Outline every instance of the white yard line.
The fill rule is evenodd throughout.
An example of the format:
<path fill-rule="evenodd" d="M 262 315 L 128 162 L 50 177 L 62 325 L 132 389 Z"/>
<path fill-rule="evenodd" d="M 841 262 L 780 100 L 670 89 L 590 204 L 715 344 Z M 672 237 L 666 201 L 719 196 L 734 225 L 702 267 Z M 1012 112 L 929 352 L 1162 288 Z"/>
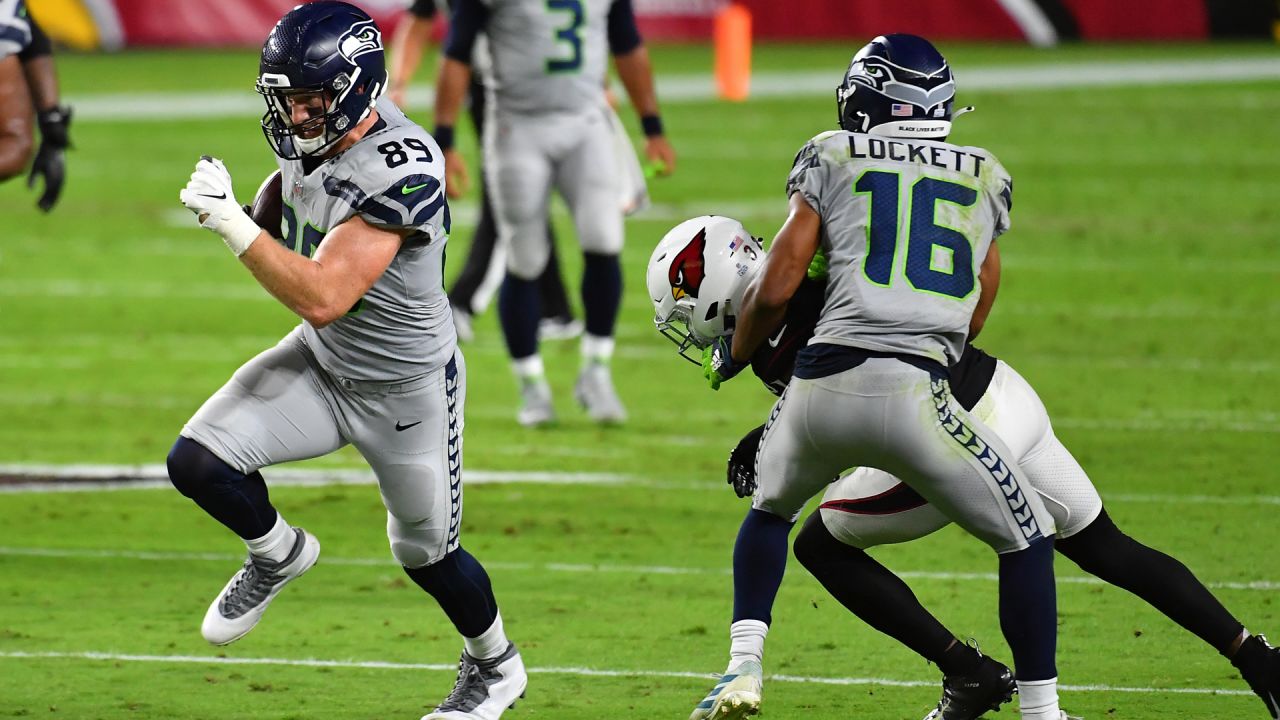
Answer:
<path fill-rule="evenodd" d="M 0 546 L 0 557 L 28 557 L 74 559 L 109 559 L 157 562 L 215 562 L 238 563 L 243 561 L 243 554 L 142 551 L 99 549 L 74 549 Z M 611 574 L 696 576 L 729 576 L 732 569 L 650 565 L 575 563 L 541 563 L 485 561 L 489 569 L 522 572 L 588 574 L 598 573 Z M 905 579 L 951 582 L 998 583 L 998 574 L 992 573 L 939 572 L 930 571 L 897 571 L 898 575 Z M 1280 582 L 1262 580 L 1250 582 L 1205 582 L 1209 588 L 1273 592 L 1280 589 Z M 321 563 L 328 565 L 364 567 L 398 567 L 393 560 L 386 558 L 333 558 L 326 556 Z M 1108 584 L 1095 577 L 1058 575 L 1057 582 L 1064 584 L 1099 586 Z"/>
<path fill-rule="evenodd" d="M 151 655 L 85 651 L 81 652 L 0 651 L 0 659 L 30 660 L 35 659 L 55 659 L 121 662 L 243 666 L 248 665 L 266 665 L 300 667 L 416 671 L 457 672 L 456 662 L 449 664 L 343 660 L 173 655 Z M 717 674 L 691 671 L 657 670 L 625 670 L 551 666 L 526 668 L 530 674 L 563 675 L 593 677 L 643 677 L 685 679 L 715 679 Z M 828 677 L 772 674 L 765 678 L 775 682 L 852 686 L 875 685 L 898 687 L 937 687 L 937 680 L 908 680 L 868 677 Z M 1143 693 L 1247 696 L 1253 694 L 1246 690 L 1213 688 L 1170 688 L 1064 684 L 1059 686 L 1061 690 L 1071 692 L 1126 693 Z"/>
<path fill-rule="evenodd" d="M 1020 66 L 974 67 L 957 74 L 963 91 L 1042 90 L 1116 86 L 1179 85 L 1209 82 L 1233 82 L 1280 78 L 1280 60 L 1271 57 L 1176 60 L 1166 59 L 1144 61 L 1041 63 Z M 79 123 L 116 120 L 168 122 L 177 119 L 209 120 L 262 115 L 262 100 L 251 90 L 195 93 L 130 93 L 76 96 L 69 98 Z M 807 71 L 761 71 L 751 77 L 751 97 L 755 99 L 832 96 L 843 66 L 827 70 Z M 716 98 L 715 81 L 709 74 L 681 75 L 659 75 L 657 92 L 665 104 L 707 101 Z M 410 89 L 409 106 L 424 107 L 432 102 L 431 89 L 419 86 Z"/>

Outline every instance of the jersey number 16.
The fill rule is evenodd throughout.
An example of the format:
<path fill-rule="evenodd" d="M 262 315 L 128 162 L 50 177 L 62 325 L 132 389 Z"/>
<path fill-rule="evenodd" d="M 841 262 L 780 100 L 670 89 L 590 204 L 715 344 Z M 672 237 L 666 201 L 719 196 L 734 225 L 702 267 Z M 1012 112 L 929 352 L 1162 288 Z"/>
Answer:
<path fill-rule="evenodd" d="M 863 270 L 868 280 L 877 285 L 888 287 L 892 284 L 895 261 L 900 244 L 905 246 L 906 258 L 902 273 L 913 290 L 964 299 L 972 292 L 976 284 L 973 266 L 973 249 L 970 240 L 958 230 L 937 223 L 936 205 L 941 201 L 968 208 L 976 202 L 977 191 L 964 185 L 929 177 L 920 178 L 912 185 L 906 232 L 899 227 L 900 175 L 894 172 L 870 170 L 861 175 L 853 186 L 854 194 L 869 194 L 870 211 L 867 232 L 868 250 Z"/>

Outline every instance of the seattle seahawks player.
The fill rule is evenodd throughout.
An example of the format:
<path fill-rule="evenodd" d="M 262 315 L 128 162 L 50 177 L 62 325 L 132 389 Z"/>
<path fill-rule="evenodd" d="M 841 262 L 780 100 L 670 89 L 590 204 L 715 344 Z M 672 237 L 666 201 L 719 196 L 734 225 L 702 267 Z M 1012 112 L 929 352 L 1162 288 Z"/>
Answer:
<path fill-rule="evenodd" d="M 830 277 L 815 334 L 796 359 L 793 378 L 770 415 L 757 455 L 759 486 L 734 548 L 734 602 L 731 659 L 724 676 L 691 717 L 739 717 L 756 712 L 760 704 L 763 644 L 786 563 L 787 536 L 804 503 L 846 467 L 869 466 L 893 473 L 1000 555 L 1001 626 L 1014 654 L 1024 720 L 1060 720 L 1055 662 L 1056 608 L 1052 562 L 1053 521 L 1000 438 L 956 402 L 947 381 L 947 366 L 958 360 L 966 337 L 979 331 L 993 302 L 1000 270 L 994 240 L 1008 229 L 1012 181 L 995 157 L 984 149 L 947 144 L 955 87 L 947 62 L 927 40 L 911 35 L 878 36 L 854 56 L 837 94 L 840 131 L 821 133 L 800 150 L 787 184 L 790 213 L 743 298 L 732 336 L 715 340 L 704 367 L 713 388 L 735 376 L 776 329 L 819 248 L 830 263 Z"/>
<path fill-rule="evenodd" d="M 459 192 L 465 183 L 465 163 L 452 145 L 453 126 L 468 84 L 473 45 L 482 31 L 490 49 L 486 86 L 491 93 L 483 138 L 486 173 L 498 227 L 498 252 L 506 252 L 506 276 L 499 294 L 499 317 L 522 397 L 516 420 L 527 426 L 553 422 L 555 413 L 538 346 L 539 298 L 537 280 L 548 260 L 545 226 L 553 187 L 568 204 L 585 258 L 581 289 L 586 327 L 581 343 L 582 364 L 574 394 L 591 419 L 601 423 L 623 422 L 627 415 L 613 385 L 609 364 L 614 348 L 614 328 L 622 297 L 623 212 L 618 202 L 622 173 L 615 160 L 605 93 L 606 52 L 611 54 L 647 136 L 645 155 L 668 172 L 674 169 L 675 152 L 664 136 L 648 54 L 637 30 L 631 0 L 457 0 L 437 85 L 435 134 L 444 149 L 450 187 Z"/>
<path fill-rule="evenodd" d="M 277 592 L 316 563 L 320 544 L 308 531 L 290 525 L 271 505 L 261 467 L 325 454 L 352 443 L 366 459 L 375 474 L 386 510 L 391 552 L 411 579 L 435 598 L 465 641 L 454 691 L 426 718 L 494 720 L 523 693 L 527 680 L 521 657 L 507 637 L 484 567 L 459 544 L 462 505 L 461 462 L 466 375 L 442 285 L 442 269 L 450 225 L 440 147 L 388 101 L 379 101 L 386 79 L 381 33 L 368 14 L 344 1 L 300 4 L 279 20 L 263 47 L 257 87 L 267 104 L 261 126 L 282 172 L 282 242 L 276 242 L 235 201 L 230 174 L 220 160 L 202 158 L 180 198 L 206 228 L 218 233 L 263 287 L 304 321 L 278 344 L 246 363 L 188 421 L 167 459 L 174 487 L 246 541 L 250 556 L 209 607 L 201 629 L 208 642 L 221 645 L 236 641 L 254 627 Z"/>
<path fill-rule="evenodd" d="M 1270 647 L 1263 636 L 1251 636 L 1182 563 L 1127 536 L 1113 524 L 1088 476 L 1054 434 L 1045 407 L 1029 384 L 1010 366 L 967 343 L 959 360 L 950 366 L 950 382 L 957 401 L 989 425 L 1008 445 L 1059 528 L 1055 549 L 1091 573 L 1137 595 L 1229 658 L 1274 716 L 1280 692 L 1280 651 Z M 1014 685 L 1009 669 L 961 642 L 924 608 L 904 582 L 865 552 L 869 547 L 918 539 L 948 524 L 946 517 L 889 473 L 866 467 L 847 472 L 828 487 L 819 511 L 810 516 L 794 543 L 796 557 L 838 600 L 867 623 L 905 644 L 944 671 L 943 698 L 928 718 L 972 720 L 1009 699 Z M 759 268 L 765 251 L 740 223 L 729 218 L 704 216 L 679 224 L 665 236 L 653 253 L 646 278 L 659 331 L 677 343 L 683 357 L 732 332 L 745 288 Z M 789 383 L 797 354 L 813 335 L 821 311 L 826 282 L 826 270 L 819 262 L 797 289 L 775 334 L 751 356 L 752 370 L 771 392 L 779 396 Z M 727 479 L 741 498 L 755 490 L 755 459 L 764 425 L 750 431 L 730 454 Z M 734 253 L 734 247 L 751 247 L 751 253 Z"/>
<path fill-rule="evenodd" d="M 36 206 L 47 213 L 58 202 L 65 179 L 65 151 L 69 145 L 68 132 L 71 115 L 70 107 L 59 104 L 59 92 L 50 39 L 28 13 L 24 0 L 0 0 L 0 182 L 19 175 L 31 161 L 27 184 L 29 189 L 42 179 L 44 187 Z M 33 113 L 40 131 L 41 141 L 33 159 L 31 153 L 34 143 L 31 118 Z"/>

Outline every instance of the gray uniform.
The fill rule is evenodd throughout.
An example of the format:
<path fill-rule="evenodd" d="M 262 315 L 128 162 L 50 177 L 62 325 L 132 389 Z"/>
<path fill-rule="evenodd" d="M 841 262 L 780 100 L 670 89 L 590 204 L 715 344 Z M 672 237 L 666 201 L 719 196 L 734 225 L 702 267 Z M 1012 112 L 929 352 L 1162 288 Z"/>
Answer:
<path fill-rule="evenodd" d="M 809 347 L 797 358 L 795 376 L 769 418 L 757 459 L 759 485 L 753 506 L 786 518 L 795 519 L 805 502 L 849 467 L 864 466 L 895 474 L 951 519 L 1001 552 L 1017 551 L 1054 530 L 1053 521 L 1000 438 L 956 402 L 945 379 L 945 365 L 959 357 L 980 289 L 977 275 L 992 240 L 1007 229 L 1011 190 L 1010 178 L 987 151 L 928 141 L 909 141 L 837 131 L 818 136 L 800 151 L 787 185 L 789 194 L 800 193 L 822 219 L 821 244 L 830 266 L 824 307 Z"/>
<path fill-rule="evenodd" d="M 328 231 L 357 215 L 374 226 L 410 231 L 389 267 L 346 316 L 320 329 L 304 322 L 276 345 L 248 362 L 202 406 L 181 432 L 244 474 L 268 465 L 325 455 L 349 443 L 355 445 L 374 470 L 388 513 L 388 531 L 394 556 L 408 568 L 427 565 L 457 547 L 461 507 L 461 446 L 466 368 L 457 348 L 452 319 L 442 284 L 444 251 L 449 229 L 449 212 L 444 193 L 442 154 L 433 139 L 385 99 L 377 104 L 382 123 L 349 149 L 305 175 L 300 161 L 281 161 L 284 245 L 309 257 Z"/>
<path fill-rule="evenodd" d="M 482 0 L 490 11 L 484 29 L 490 55 L 485 82 L 489 98 L 484 137 L 485 169 L 498 227 L 497 253 L 505 253 L 507 269 L 519 278 L 534 279 L 541 273 L 550 254 L 544 231 L 552 187 L 559 191 L 571 211 L 578 240 L 585 252 L 619 254 L 623 244 L 623 221 L 619 200 L 621 188 L 603 89 L 608 57 L 607 21 L 613 0 L 586 0 L 556 3 L 544 0 Z"/>
<path fill-rule="evenodd" d="M 17 54 L 27 47 L 31 41 L 31 32 L 24 0 L 0 0 L 0 59 Z"/>

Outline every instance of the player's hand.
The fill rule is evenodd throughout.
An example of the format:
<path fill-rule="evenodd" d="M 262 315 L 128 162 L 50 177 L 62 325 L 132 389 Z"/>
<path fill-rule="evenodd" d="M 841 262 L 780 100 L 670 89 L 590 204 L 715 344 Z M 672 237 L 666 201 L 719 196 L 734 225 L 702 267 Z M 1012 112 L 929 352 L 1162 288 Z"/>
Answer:
<path fill-rule="evenodd" d="M 703 373 L 712 390 L 718 390 L 721 384 L 735 377 L 747 364 L 735 362 L 731 354 L 732 335 L 717 337 L 713 344 L 703 350 Z"/>
<path fill-rule="evenodd" d="M 828 260 L 823 252 L 820 248 L 815 254 L 807 269 L 807 277 L 812 281 L 826 280 L 828 275 Z"/>
<path fill-rule="evenodd" d="M 727 465 L 727 481 L 733 488 L 737 496 L 741 498 L 753 495 L 757 486 L 757 479 L 755 471 L 755 461 L 759 444 L 766 426 L 762 425 L 747 433 L 730 453 Z"/>
<path fill-rule="evenodd" d="M 444 150 L 446 180 L 446 189 L 448 198 L 453 199 L 461 198 L 469 189 L 469 177 L 465 162 L 461 154 L 455 149 Z"/>
<path fill-rule="evenodd" d="M 68 131 L 71 118 L 71 107 L 59 106 L 38 114 L 37 119 L 41 134 L 41 143 L 35 157 L 27 182 L 28 188 L 34 188 L 38 179 L 43 181 L 44 188 L 36 205 L 44 212 L 50 211 L 59 199 L 65 179 L 65 151 L 69 146 L 69 138 Z"/>
<path fill-rule="evenodd" d="M 180 193 L 180 201 L 197 216 L 201 226 L 218 233 L 236 256 L 241 256 L 263 231 L 245 212 L 234 196 L 231 177 L 222 161 L 208 156 L 202 156 L 185 188 Z"/>
<path fill-rule="evenodd" d="M 663 177 L 671 175 L 674 171 L 676 166 L 676 154 L 674 148 L 663 135 L 655 135 L 646 139 L 644 150 L 647 165 L 656 169 L 656 174 Z"/>

